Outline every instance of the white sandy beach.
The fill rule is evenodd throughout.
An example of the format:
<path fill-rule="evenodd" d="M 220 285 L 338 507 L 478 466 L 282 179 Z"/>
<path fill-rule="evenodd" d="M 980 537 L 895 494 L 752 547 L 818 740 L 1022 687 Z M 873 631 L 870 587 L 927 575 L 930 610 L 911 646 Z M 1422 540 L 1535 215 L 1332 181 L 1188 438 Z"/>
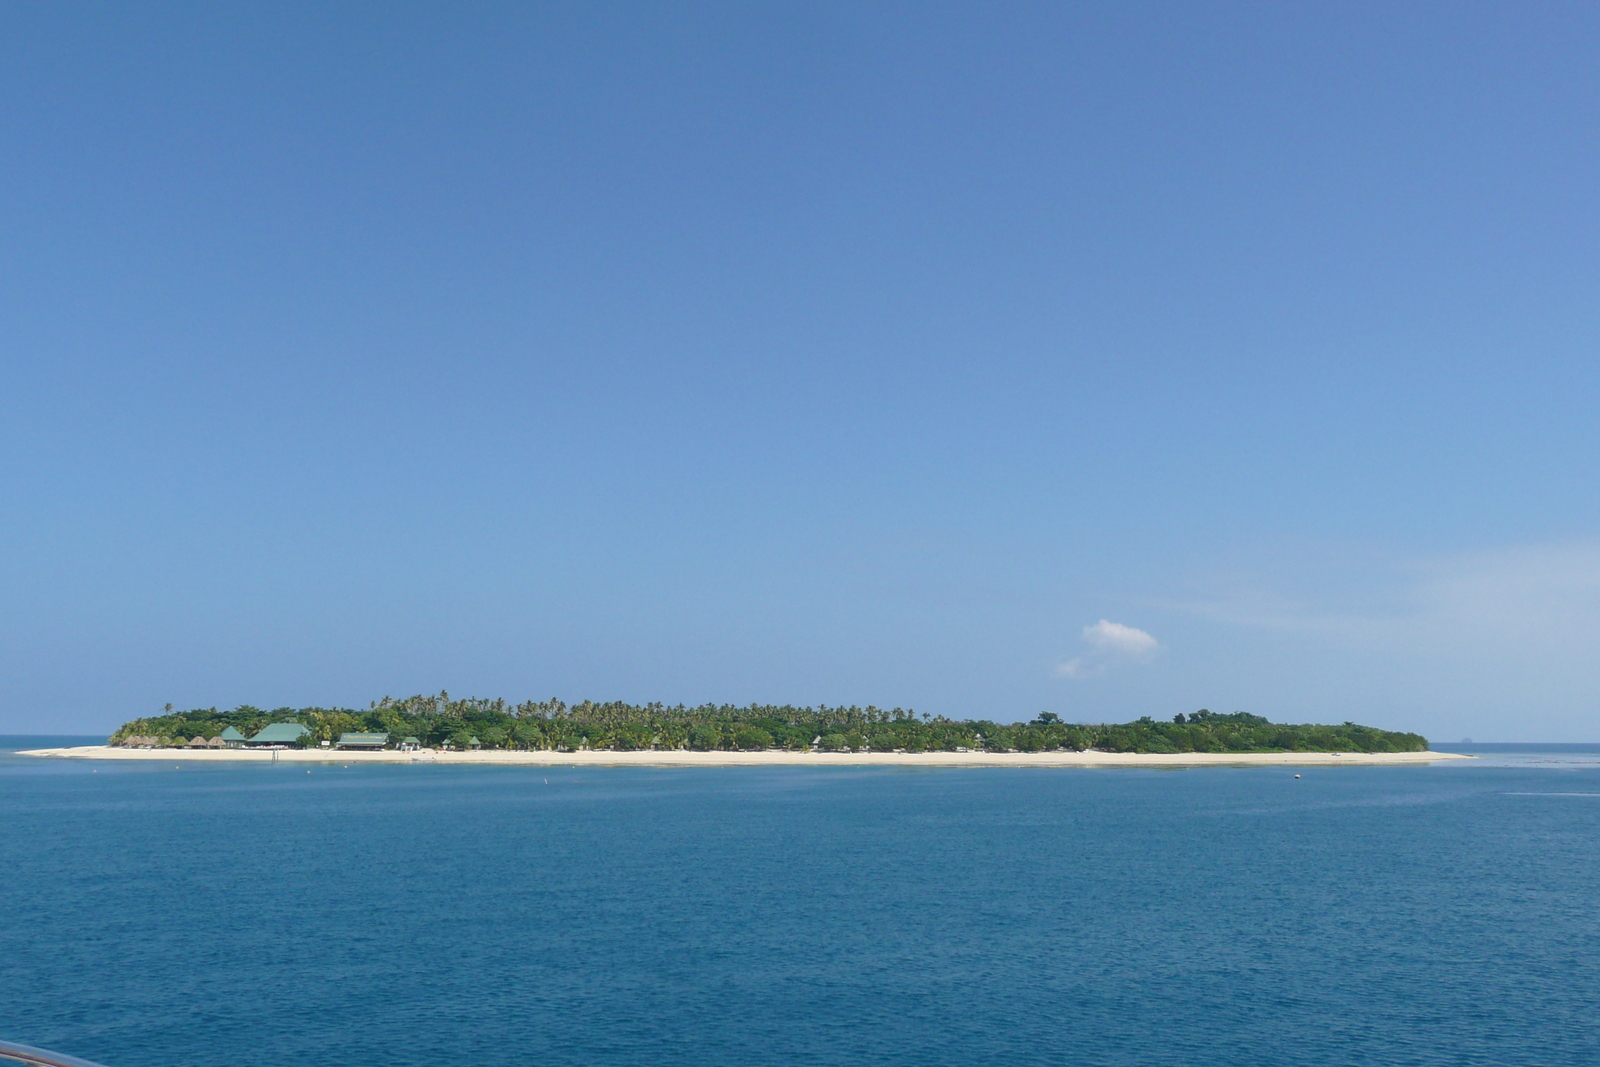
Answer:
<path fill-rule="evenodd" d="M 1473 758 L 1458 754 L 1434 752 L 1386 753 L 1207 753 L 1151 754 L 1111 753 L 1097 751 L 1029 753 L 825 753 L 778 751 L 739 752 L 678 750 L 557 752 L 551 751 L 332 751 L 327 749 L 245 750 L 130 749 L 102 746 L 28 750 L 18 754 L 36 757 L 181 762 L 399 763 L 480 764 L 547 766 L 644 766 L 667 767 L 758 766 L 1052 767 L 1073 768 L 1135 767 L 1377 765 L 1414 765 Z"/>

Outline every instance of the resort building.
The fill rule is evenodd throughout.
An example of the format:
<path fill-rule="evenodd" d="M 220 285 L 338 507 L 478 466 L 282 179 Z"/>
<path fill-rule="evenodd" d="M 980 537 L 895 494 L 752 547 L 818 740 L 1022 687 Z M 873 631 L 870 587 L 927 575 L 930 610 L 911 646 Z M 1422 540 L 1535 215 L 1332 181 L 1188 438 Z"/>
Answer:
<path fill-rule="evenodd" d="M 283 722 L 269 725 L 255 735 L 247 739 L 245 743 L 252 746 L 288 746 L 296 743 L 311 731 L 303 724 L 291 722 Z"/>
<path fill-rule="evenodd" d="M 420 747 L 419 739 L 413 736 L 408 736 L 400 742 L 398 747 L 402 751 L 417 751 Z"/>
<path fill-rule="evenodd" d="M 218 738 L 225 747 L 232 748 L 242 747 L 246 742 L 246 737 L 236 728 L 230 725 L 224 728 Z"/>
<path fill-rule="evenodd" d="M 385 747 L 390 736 L 385 733 L 345 732 L 341 734 L 336 746 L 340 750 L 378 750 Z"/>

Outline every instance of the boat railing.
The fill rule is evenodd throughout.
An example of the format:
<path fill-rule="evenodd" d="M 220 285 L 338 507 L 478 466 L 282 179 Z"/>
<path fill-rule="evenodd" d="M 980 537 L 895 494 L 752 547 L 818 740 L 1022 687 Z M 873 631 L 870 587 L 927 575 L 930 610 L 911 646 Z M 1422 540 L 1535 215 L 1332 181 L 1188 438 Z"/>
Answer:
<path fill-rule="evenodd" d="M 19 1062 L 34 1067 L 101 1067 L 101 1065 L 80 1058 L 5 1041 L 0 1041 L 0 1061 L 7 1060 Z"/>

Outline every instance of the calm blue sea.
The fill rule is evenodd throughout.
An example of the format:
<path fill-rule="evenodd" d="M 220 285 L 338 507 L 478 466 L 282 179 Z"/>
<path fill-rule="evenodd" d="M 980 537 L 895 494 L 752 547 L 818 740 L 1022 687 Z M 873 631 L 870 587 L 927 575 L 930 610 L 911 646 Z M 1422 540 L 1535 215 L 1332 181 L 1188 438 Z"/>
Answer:
<path fill-rule="evenodd" d="M 1600 1053 L 1600 747 L 1581 751 L 1502 754 L 1465 767 L 1284 769 L 1088 770 L 544 769 L 423 765 L 358 768 L 39 761 L 0 753 L 0 1036 L 126 1067 L 182 1067 L 839 1064 L 1596 1065 Z"/>

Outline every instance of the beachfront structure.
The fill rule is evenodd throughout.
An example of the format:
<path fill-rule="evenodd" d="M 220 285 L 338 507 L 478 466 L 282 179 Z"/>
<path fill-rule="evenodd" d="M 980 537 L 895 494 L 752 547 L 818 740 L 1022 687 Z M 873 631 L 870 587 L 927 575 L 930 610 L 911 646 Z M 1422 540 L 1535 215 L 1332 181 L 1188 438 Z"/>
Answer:
<path fill-rule="evenodd" d="M 345 732 L 341 734 L 336 747 L 342 750 L 377 750 L 385 747 L 390 736 L 385 733 Z"/>
<path fill-rule="evenodd" d="M 230 748 L 237 748 L 245 744 L 247 738 L 238 729 L 230 725 L 224 728 L 217 739 L 224 746 Z"/>
<path fill-rule="evenodd" d="M 418 738 L 413 736 L 406 736 L 400 743 L 398 747 L 402 751 L 417 751 L 420 747 L 420 742 Z"/>
<path fill-rule="evenodd" d="M 269 725 L 253 736 L 247 739 L 245 743 L 252 746 L 285 746 L 297 743 L 304 736 L 310 732 L 303 724 L 291 722 L 283 722 Z"/>

